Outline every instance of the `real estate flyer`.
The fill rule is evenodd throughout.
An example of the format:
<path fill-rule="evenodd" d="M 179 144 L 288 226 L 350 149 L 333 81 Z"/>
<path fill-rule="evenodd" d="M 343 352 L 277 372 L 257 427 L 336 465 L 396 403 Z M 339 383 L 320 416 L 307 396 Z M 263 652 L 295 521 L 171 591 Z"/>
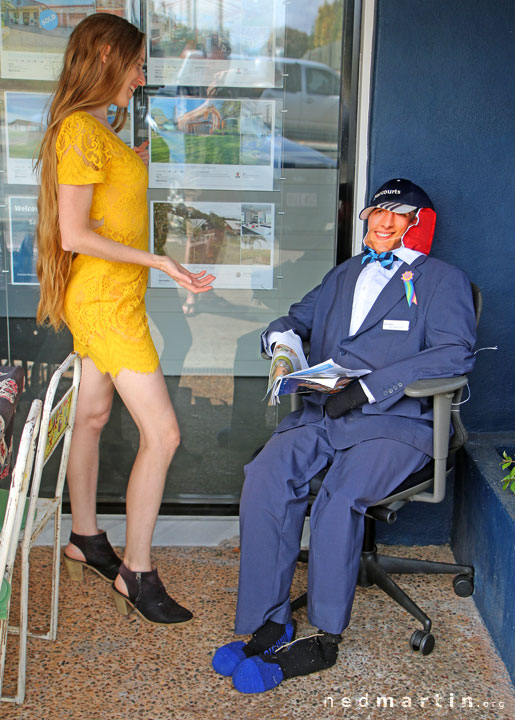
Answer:
<path fill-rule="evenodd" d="M 130 19 L 130 0 L 49 0 L 45 3 L 27 0 L 2 1 L 1 30 L 1 77 L 6 78 L 44 80 L 54 81 L 60 73 L 64 51 L 69 37 L 74 28 L 82 19 L 96 12 L 109 12 Z"/>
<path fill-rule="evenodd" d="M 34 164 L 38 156 L 41 143 L 46 127 L 46 114 L 51 95 L 47 93 L 17 92 L 5 92 L 5 124 L 7 156 L 7 183 L 14 184 L 37 185 L 37 179 L 34 169 Z"/>
<path fill-rule="evenodd" d="M 35 241 L 35 232 L 37 221 L 37 197 L 17 196 L 10 196 L 8 200 L 10 239 L 8 246 L 11 264 L 11 283 L 16 284 L 25 284 L 38 285 L 38 280 L 36 273 L 37 249 Z"/>
<path fill-rule="evenodd" d="M 5 124 L 7 156 L 7 183 L 12 184 L 37 185 L 38 181 L 34 168 L 46 128 L 46 120 L 51 93 L 13 92 L 5 92 Z M 126 125 L 119 134 L 120 138 L 129 146 L 133 146 L 133 99 L 129 105 Z M 114 107 L 113 112 L 108 115 L 110 121 L 114 120 Z"/>
<path fill-rule="evenodd" d="M 160 254 L 166 254 L 193 272 L 204 270 L 216 276 L 215 287 L 222 289 L 273 289 L 274 220 L 275 206 L 269 203 L 182 202 L 178 203 L 152 201 L 151 206 L 151 251 Z M 161 271 L 150 269 L 150 287 L 176 287 L 175 282 Z"/>
<path fill-rule="evenodd" d="M 285 4 L 283 0 L 218 0 L 150 0 L 147 4 L 147 50 L 148 80 L 149 84 L 185 86 L 271 87 L 282 86 L 282 75 L 276 75 L 275 58 L 283 53 L 285 17 Z"/>
<path fill-rule="evenodd" d="M 150 147 L 149 186 L 157 188 L 192 188 L 238 190 L 273 190 L 274 165 L 278 164 L 276 149 L 280 145 L 275 136 L 275 100 L 220 99 L 154 96 L 150 98 L 149 127 Z"/>

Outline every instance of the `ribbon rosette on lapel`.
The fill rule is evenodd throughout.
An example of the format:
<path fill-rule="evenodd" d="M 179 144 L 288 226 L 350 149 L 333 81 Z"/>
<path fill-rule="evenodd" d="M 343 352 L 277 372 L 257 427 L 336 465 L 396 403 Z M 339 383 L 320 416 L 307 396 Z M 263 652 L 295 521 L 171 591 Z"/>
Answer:
<path fill-rule="evenodd" d="M 410 271 L 405 271 L 401 277 L 401 278 L 405 285 L 405 289 L 408 306 L 411 307 L 412 303 L 417 304 L 417 300 L 414 287 L 413 280 L 413 273 Z"/>

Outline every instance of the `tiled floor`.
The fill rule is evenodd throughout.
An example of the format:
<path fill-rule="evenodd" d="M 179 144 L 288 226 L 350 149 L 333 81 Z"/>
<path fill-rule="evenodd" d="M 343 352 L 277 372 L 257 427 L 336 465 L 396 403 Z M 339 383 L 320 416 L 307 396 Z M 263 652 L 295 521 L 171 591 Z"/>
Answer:
<path fill-rule="evenodd" d="M 417 623 L 378 591 L 358 588 L 350 627 L 345 632 L 337 665 L 325 672 L 287 681 L 273 691 L 259 696 L 243 696 L 232 688 L 231 680 L 215 675 L 209 664 L 214 648 L 231 639 L 238 573 L 238 551 L 227 541 L 216 547 L 160 547 L 153 553 L 161 575 L 172 594 L 196 613 L 193 623 L 171 629 L 146 624 L 133 614 L 127 618 L 117 615 L 109 595 L 109 586 L 90 572 L 82 585 L 72 584 L 64 573 L 61 577 L 59 631 L 56 643 L 29 639 L 27 696 L 23 706 L 0 705 L 0 718 L 7 720 L 204 720 L 355 719 L 411 718 L 418 720 L 447 718 L 493 720 L 515 718 L 514 693 L 506 672 L 477 613 L 472 598 L 460 599 L 453 593 L 451 577 L 404 577 L 401 583 L 433 617 L 436 648 L 426 658 L 410 651 L 408 640 Z M 50 549 L 38 547 L 33 550 L 31 588 L 33 625 L 42 624 L 48 591 Z M 409 554 L 444 560 L 451 559 L 447 547 L 411 549 Z M 5 688 L 12 686 L 15 643 L 10 643 Z M 301 593 L 306 583 L 306 567 L 299 564 L 293 589 Z M 300 635 L 309 632 L 305 611 L 297 612 Z M 404 554 L 404 548 L 390 548 L 391 553 Z M 393 708 L 382 706 L 381 695 Z"/>

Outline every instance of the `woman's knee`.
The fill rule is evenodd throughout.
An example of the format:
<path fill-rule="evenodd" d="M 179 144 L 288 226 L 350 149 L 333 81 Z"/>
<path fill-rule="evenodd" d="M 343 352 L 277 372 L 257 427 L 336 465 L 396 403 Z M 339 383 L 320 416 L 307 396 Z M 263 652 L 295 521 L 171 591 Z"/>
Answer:
<path fill-rule="evenodd" d="M 78 419 L 80 423 L 91 431 L 100 434 L 110 418 L 111 407 L 105 407 L 99 406 L 97 407 L 91 407 L 81 413 Z"/>
<path fill-rule="evenodd" d="M 147 448 L 158 455 L 161 455 L 170 461 L 180 444 L 181 440 L 180 430 L 176 422 L 171 423 L 156 424 L 153 431 L 150 435 L 143 433 L 141 437 L 141 446 Z"/>

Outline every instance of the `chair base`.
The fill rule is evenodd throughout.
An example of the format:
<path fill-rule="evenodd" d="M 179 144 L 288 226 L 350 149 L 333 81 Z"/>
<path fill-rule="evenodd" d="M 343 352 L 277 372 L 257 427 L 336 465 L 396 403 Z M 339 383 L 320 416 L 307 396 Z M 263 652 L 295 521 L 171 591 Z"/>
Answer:
<path fill-rule="evenodd" d="M 470 566 L 409 558 L 380 555 L 375 547 L 370 551 L 362 551 L 357 583 L 361 587 L 369 587 L 376 585 L 421 623 L 425 632 L 430 632 L 432 624 L 431 620 L 418 606 L 399 586 L 388 574 L 455 574 L 459 582 L 455 584 L 455 590 L 458 595 L 464 596 L 472 594 L 474 569 Z M 468 584 L 470 588 L 465 588 L 463 584 Z"/>
<path fill-rule="evenodd" d="M 364 549 L 361 554 L 357 585 L 361 587 L 368 587 L 377 586 L 422 624 L 423 631 L 417 630 L 411 635 L 410 644 L 413 650 L 418 650 L 425 655 L 430 653 L 434 646 L 434 638 L 430 633 L 432 625 L 431 619 L 421 609 L 399 586 L 388 573 L 401 574 L 455 574 L 454 590 L 458 596 L 465 597 L 472 594 L 474 570 L 472 566 L 382 555 L 378 553 L 375 545 L 370 549 Z M 307 604 L 307 593 L 291 602 L 291 609 L 294 611 Z M 305 550 L 299 554 L 299 561 L 307 562 L 308 554 Z"/>

